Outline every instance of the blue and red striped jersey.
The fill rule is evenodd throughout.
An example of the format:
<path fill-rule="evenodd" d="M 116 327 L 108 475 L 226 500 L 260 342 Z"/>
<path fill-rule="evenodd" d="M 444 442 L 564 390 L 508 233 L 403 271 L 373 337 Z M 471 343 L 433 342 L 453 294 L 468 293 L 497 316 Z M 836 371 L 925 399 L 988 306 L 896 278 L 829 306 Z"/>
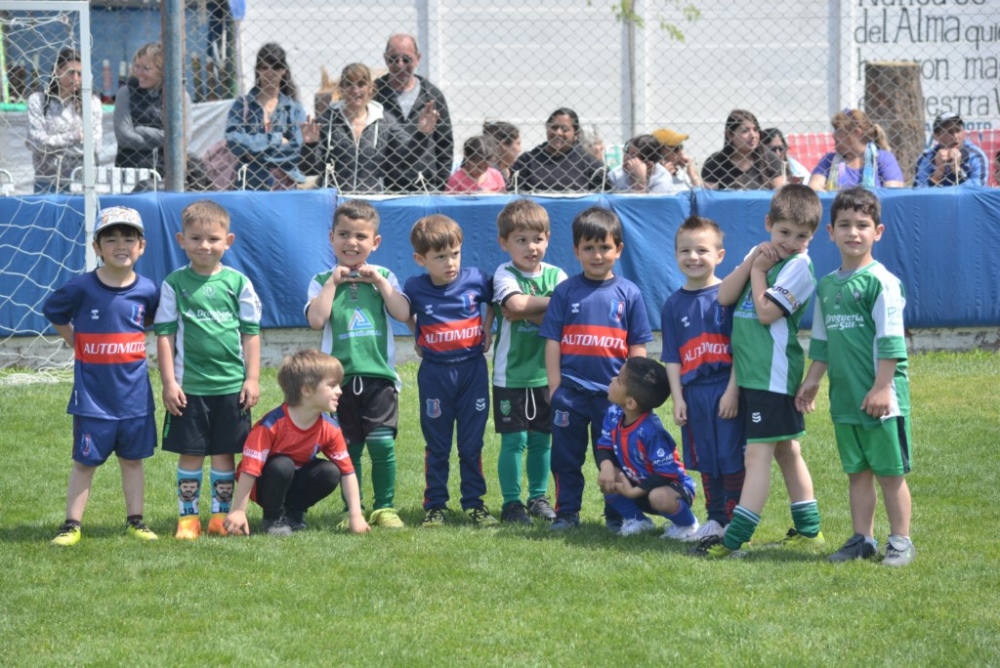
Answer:
<path fill-rule="evenodd" d="M 681 364 L 681 384 L 685 385 L 704 380 L 716 381 L 721 375 L 728 378 L 732 367 L 732 353 L 731 342 L 733 307 L 725 307 L 719 304 L 717 298 L 719 285 L 695 291 L 680 289 L 673 293 L 664 303 L 661 321 L 663 340 L 661 360 L 666 363 Z"/>
<path fill-rule="evenodd" d="M 693 490 L 685 468 L 677 453 L 676 444 L 655 413 L 645 413 L 631 425 L 624 426 L 624 410 L 616 405 L 611 405 L 606 413 L 601 434 L 596 446 L 598 451 L 611 451 L 619 467 L 633 485 L 649 489 L 659 486 L 665 480 L 677 482 Z"/>
<path fill-rule="evenodd" d="M 485 339 L 483 327 L 482 308 L 492 302 L 492 277 L 487 276 L 476 267 L 462 269 L 456 279 L 446 285 L 436 287 L 427 273 L 412 277 L 405 282 L 403 291 L 410 304 L 410 313 L 416 316 L 416 342 L 423 352 L 423 360 L 439 363 L 458 363 L 483 354 Z"/>

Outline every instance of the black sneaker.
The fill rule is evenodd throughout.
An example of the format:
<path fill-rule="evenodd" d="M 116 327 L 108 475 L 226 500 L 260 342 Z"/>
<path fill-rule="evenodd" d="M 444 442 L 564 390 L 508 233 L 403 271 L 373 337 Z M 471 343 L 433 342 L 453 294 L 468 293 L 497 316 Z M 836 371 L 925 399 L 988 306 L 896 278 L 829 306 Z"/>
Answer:
<path fill-rule="evenodd" d="M 514 501 L 503 505 L 501 512 L 500 521 L 504 523 L 521 524 L 531 524 L 531 520 L 524 505 L 518 501 Z"/>
<path fill-rule="evenodd" d="M 877 548 L 873 545 L 865 540 L 865 537 L 860 534 L 855 533 L 839 550 L 828 557 L 828 561 L 833 562 L 844 562 L 859 559 L 869 559 L 875 557 L 877 553 Z"/>
<path fill-rule="evenodd" d="M 425 528 L 431 528 L 443 526 L 446 522 L 446 514 L 447 508 L 443 507 L 434 507 L 426 510 L 422 525 Z"/>
<path fill-rule="evenodd" d="M 308 526 L 304 519 L 305 511 L 293 510 L 286 510 L 285 517 L 286 521 L 293 532 L 301 531 L 307 529 Z"/>
<path fill-rule="evenodd" d="M 493 516 L 485 505 L 471 508 L 465 511 L 470 520 L 475 524 L 481 526 L 495 526 L 499 524 L 498 520 Z"/>
<path fill-rule="evenodd" d="M 284 514 L 278 518 L 273 520 L 263 519 L 262 524 L 262 531 L 268 535 L 274 536 L 285 537 L 292 535 L 292 530 Z"/>
<path fill-rule="evenodd" d="M 550 526 L 550 529 L 557 532 L 564 531 L 571 529 L 579 528 L 580 524 L 579 514 L 571 512 L 563 512 L 557 514 L 556 518 Z"/>
<path fill-rule="evenodd" d="M 531 516 L 537 517 L 549 522 L 555 521 L 557 515 L 555 511 L 552 507 L 547 497 L 543 496 L 528 500 L 528 511 Z"/>

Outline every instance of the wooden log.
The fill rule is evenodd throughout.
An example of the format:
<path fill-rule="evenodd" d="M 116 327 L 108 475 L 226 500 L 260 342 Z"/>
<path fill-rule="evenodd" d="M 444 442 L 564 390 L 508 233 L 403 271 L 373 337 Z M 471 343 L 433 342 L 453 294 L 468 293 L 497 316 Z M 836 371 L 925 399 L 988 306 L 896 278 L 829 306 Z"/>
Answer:
<path fill-rule="evenodd" d="M 905 184 L 912 185 L 916 163 L 925 146 L 925 117 L 920 68 L 918 63 L 884 61 L 865 63 L 865 111 L 874 124 L 878 124 L 886 132 L 891 149 L 898 161 L 903 172 Z"/>

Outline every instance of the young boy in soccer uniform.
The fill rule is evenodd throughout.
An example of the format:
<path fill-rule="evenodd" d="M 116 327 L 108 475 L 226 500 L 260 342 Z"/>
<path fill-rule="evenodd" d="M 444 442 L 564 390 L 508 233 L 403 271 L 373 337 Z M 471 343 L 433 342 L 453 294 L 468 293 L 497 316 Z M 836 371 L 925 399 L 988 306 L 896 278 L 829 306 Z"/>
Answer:
<path fill-rule="evenodd" d="M 505 206 L 497 218 L 498 238 L 501 247 L 511 258 L 498 267 L 493 278 L 494 304 L 498 327 L 494 348 L 493 407 L 495 430 L 501 435 L 498 474 L 503 501 L 500 521 L 530 524 L 532 516 L 548 521 L 555 520 L 555 514 L 546 495 L 550 470 L 551 438 L 551 413 L 544 362 L 545 342 L 537 334 L 553 289 L 567 277 L 562 269 L 543 262 L 550 235 L 549 218 L 544 208 L 531 200 L 517 199 Z M 527 509 L 521 499 L 522 458 L 525 453 L 528 484 Z"/>
<path fill-rule="evenodd" d="M 806 185 L 794 184 L 783 186 L 774 196 L 764 223 L 771 240 L 756 246 L 720 284 L 717 301 L 724 306 L 735 304 L 732 345 L 747 440 L 745 457 L 746 473 L 739 503 L 723 536 L 711 536 L 701 541 L 693 553 L 715 559 L 742 555 L 738 548 L 750 540 L 759 523 L 769 491 L 772 459 L 778 461 L 789 495 L 794 526 L 782 542 L 784 546 L 821 547 L 824 543 L 811 477 L 802 457 L 798 438 L 805 433 L 804 416 L 795 406 L 794 397 L 804 373 L 804 353 L 797 339 L 800 320 L 815 289 L 813 267 L 806 250 L 822 216 L 822 206 L 815 192 Z"/>
<path fill-rule="evenodd" d="M 248 277 L 221 264 L 222 257 L 235 240 L 227 210 L 207 199 L 189 204 L 182 212 L 182 231 L 175 235 L 191 264 L 168 275 L 161 286 L 161 301 L 154 320 L 166 415 L 163 428 L 163 449 L 180 454 L 177 471 L 179 519 L 175 535 L 176 539 L 197 539 L 203 530 L 198 512 L 205 456 L 211 456 L 210 485 L 213 493 L 208 534 L 227 535 L 223 524 L 231 503 L 217 493 L 235 479 L 235 453 L 241 452 L 251 424 L 250 409 L 258 402 L 259 390 L 261 304 Z"/>
<path fill-rule="evenodd" d="M 348 509 L 348 529 L 355 534 L 371 530 L 362 513 L 358 478 L 354 471 L 343 435 L 334 418 L 326 413 L 336 413 L 345 371 L 338 359 L 317 350 L 301 350 L 284 358 L 278 373 L 278 382 L 284 394 L 285 404 L 272 410 L 254 425 L 244 445 L 236 496 L 224 524 L 225 531 L 234 535 L 250 535 L 246 509 L 251 498 L 261 506 L 263 513 L 262 530 L 269 535 L 286 536 L 307 528 L 304 517 L 307 510 L 331 494 L 341 484 Z M 317 456 L 321 451 L 326 459 Z"/>
<path fill-rule="evenodd" d="M 819 280 L 809 352 L 812 364 L 796 396 L 796 404 L 804 413 L 815 409 L 814 401 L 823 373 L 829 373 L 830 410 L 842 466 L 849 477 L 850 504 L 854 534 L 829 560 L 836 562 L 875 557 L 877 550 L 873 525 L 877 501 L 876 480 L 880 488 L 891 528 L 882 564 L 899 567 L 911 562 L 916 552 L 910 537 L 911 499 L 904 475 L 911 469 L 910 405 L 904 321 L 905 294 L 901 282 L 872 257 L 872 249 L 885 230 L 880 221 L 880 203 L 874 194 L 860 187 L 840 191 L 834 201 L 827 231 L 841 253 L 841 267 Z"/>
<path fill-rule="evenodd" d="M 607 396 L 611 404 L 606 414 L 595 454 L 600 472 L 599 484 L 607 502 L 624 518 L 619 534 L 627 537 L 655 527 L 644 513 L 656 514 L 668 518 L 670 526 L 687 528 L 697 524 L 691 509 L 696 488 L 677 455 L 675 443 L 653 411 L 664 403 L 670 394 L 670 386 L 665 368 L 656 361 L 637 356 L 625 362 L 617 376 L 611 380 Z"/>
<path fill-rule="evenodd" d="M 731 334 L 733 309 L 718 303 L 719 280 L 714 271 L 724 257 L 723 234 L 716 221 L 693 215 L 682 223 L 675 237 L 675 253 L 679 268 L 686 278 L 685 285 L 667 298 L 662 311 L 663 346 L 661 359 L 665 362 L 673 401 L 673 419 L 681 429 L 685 463 L 687 468 L 700 471 L 708 519 L 699 529 L 697 522 L 688 528 L 673 524 L 667 527 L 665 538 L 696 542 L 713 535 L 721 536 L 732 517 L 732 512 L 739 501 L 745 472 L 743 459 L 745 442 L 743 423 L 738 417 L 739 394 L 732 362 Z"/>
<path fill-rule="evenodd" d="M 394 340 L 389 316 L 405 322 L 409 316 L 409 304 L 401 292 L 396 276 L 386 268 L 368 264 L 367 260 L 381 242 L 378 213 L 369 202 L 353 199 L 339 206 L 334 213 L 330 239 L 336 259 L 335 268 L 315 276 L 309 286 L 305 313 L 311 327 L 323 330 L 321 350 L 340 359 L 345 369 L 344 394 L 339 403 L 338 421 L 346 439 L 354 468 L 360 480 L 363 454 L 366 443 L 372 464 L 373 510 L 369 518 L 370 524 L 387 528 L 403 528 L 404 524 L 394 507 L 396 475 L 395 439 L 397 434 L 399 378 L 395 370 Z"/>
<path fill-rule="evenodd" d="M 140 213 L 128 207 L 113 207 L 102 210 L 95 229 L 93 248 L 102 265 L 95 270 L 72 279 L 48 297 L 42 311 L 57 332 L 74 351 L 74 385 L 67 411 L 73 418 L 73 465 L 68 485 L 66 519 L 51 544 L 68 548 L 81 540 L 81 524 L 96 468 L 115 452 L 120 466 L 126 509 L 126 534 L 148 542 L 158 537 L 143 523 L 144 459 L 153 456 L 156 444 L 155 408 L 148 373 L 145 330 L 160 298 L 155 283 L 133 271 L 146 246 Z"/>
<path fill-rule="evenodd" d="M 653 339 L 641 293 L 635 283 L 614 274 L 614 265 L 623 249 L 621 221 L 611 210 L 593 207 L 578 214 L 572 224 L 574 250 L 583 272 L 560 283 L 553 293 L 539 333 L 546 340 L 545 363 L 553 415 L 551 467 L 556 485 L 557 517 L 550 527 L 554 532 L 579 527 L 584 484 L 583 468 L 589 443 L 596 447 L 609 402 L 607 395 L 609 383 L 619 372 L 626 359 L 646 356 L 646 343 Z M 621 516 L 606 504 L 605 517 L 607 527 L 617 533 L 621 527 Z"/>
<path fill-rule="evenodd" d="M 438 527 L 447 521 L 449 459 L 453 434 L 457 425 L 457 444 L 460 468 L 461 507 L 473 523 L 484 526 L 498 524 L 482 500 L 487 490 L 482 471 L 482 450 L 489 405 L 489 378 L 484 354 L 489 348 L 493 315 L 488 307 L 484 319 L 481 308 L 493 299 L 491 280 L 478 269 L 461 267 L 462 230 L 456 222 L 445 216 L 436 214 L 419 219 L 413 226 L 410 237 L 415 260 L 427 273 L 409 278 L 404 285 L 404 293 L 410 304 L 409 313 L 414 317 L 416 345 L 422 358 L 417 377 L 421 410 L 421 427 L 425 442 L 425 460 L 424 527 Z"/>

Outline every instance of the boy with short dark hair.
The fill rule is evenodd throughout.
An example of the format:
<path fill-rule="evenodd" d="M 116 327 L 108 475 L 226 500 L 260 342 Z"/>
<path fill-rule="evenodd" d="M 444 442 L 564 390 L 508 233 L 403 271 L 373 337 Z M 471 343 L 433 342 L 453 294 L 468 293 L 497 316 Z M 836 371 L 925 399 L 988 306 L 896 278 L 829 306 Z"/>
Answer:
<path fill-rule="evenodd" d="M 483 502 L 487 487 L 482 472 L 482 451 L 489 404 L 489 378 L 484 354 L 489 348 L 493 313 L 488 307 L 484 319 L 481 307 L 489 305 L 493 298 L 492 281 L 477 268 L 461 268 L 462 230 L 455 221 L 443 215 L 435 214 L 419 219 L 413 226 L 410 237 L 416 263 L 427 270 L 425 274 L 412 277 L 405 282 L 404 293 L 410 305 L 409 312 L 414 319 L 416 345 L 422 357 L 417 378 L 421 409 L 421 426 L 425 442 L 424 528 L 442 526 L 447 520 L 449 460 L 453 435 L 456 425 L 461 484 L 461 507 L 473 523 L 485 526 L 496 525 L 497 521 Z"/>
<path fill-rule="evenodd" d="M 663 337 L 662 359 L 665 363 L 673 399 L 673 419 L 681 428 L 685 466 L 700 473 L 708 518 L 704 525 L 687 527 L 670 525 L 663 537 L 685 541 L 699 541 L 710 536 L 722 536 L 741 494 L 745 472 L 743 459 L 745 443 L 743 424 L 738 417 L 739 395 L 732 360 L 731 334 L 733 309 L 718 304 L 719 280 L 714 271 L 724 258 L 723 233 L 715 221 L 693 215 L 682 223 L 675 236 L 675 252 L 678 266 L 686 278 L 686 283 L 665 301 L 661 318 Z"/>
<path fill-rule="evenodd" d="M 553 417 L 551 466 L 557 489 L 557 517 L 551 526 L 552 530 L 561 531 L 579 526 L 584 484 L 583 466 L 589 442 L 596 446 L 609 402 L 607 395 L 609 385 L 627 359 L 646 356 L 646 344 L 653 339 L 642 295 L 634 283 L 614 273 L 614 265 L 624 248 L 621 222 L 612 210 L 592 206 L 577 215 L 572 224 L 574 252 L 582 267 L 582 273 L 563 281 L 554 290 L 539 333 L 546 340 L 545 363 Z M 617 533 L 621 527 L 621 516 L 606 505 L 605 518 L 608 528 Z"/>
<path fill-rule="evenodd" d="M 812 412 L 822 376 L 829 372 L 830 410 L 843 469 L 849 475 L 850 504 L 854 535 L 828 560 L 838 562 L 876 557 L 877 547 L 874 537 L 874 516 L 877 503 L 876 480 L 880 488 L 891 528 L 882 564 L 893 566 L 908 565 L 917 553 L 910 538 L 911 499 L 904 475 L 909 472 L 912 443 L 910 436 L 910 401 L 904 321 L 905 294 L 901 282 L 873 257 L 872 250 L 885 231 L 880 221 L 880 203 L 874 194 L 860 187 L 840 191 L 833 203 L 827 232 L 840 250 L 841 267 L 819 280 L 809 351 L 812 364 L 796 396 L 796 405 L 804 412 Z"/>
<path fill-rule="evenodd" d="M 493 388 L 493 409 L 495 429 L 501 436 L 498 473 L 503 501 L 500 521 L 530 524 L 532 516 L 548 521 L 555 520 L 555 514 L 546 495 L 550 470 L 551 440 L 551 412 L 544 361 L 545 341 L 537 335 L 553 289 L 567 277 L 562 269 L 543 262 L 550 236 L 549 217 L 544 208 L 529 199 L 516 199 L 505 206 L 497 218 L 498 240 L 501 247 L 511 258 L 499 266 L 493 276 L 494 302 L 498 325 L 494 353 Z M 525 453 L 528 484 L 527 507 L 521 502 L 522 457 Z"/>
<path fill-rule="evenodd" d="M 695 492 L 695 483 L 687 474 L 676 452 L 676 444 L 653 411 L 664 403 L 670 394 L 670 386 L 665 368 L 655 361 L 641 356 L 627 360 L 609 386 L 608 397 L 611 404 L 604 419 L 602 433 L 594 454 L 600 471 L 599 483 L 607 501 L 624 519 L 618 535 L 629 536 L 655 527 L 644 513 L 653 513 L 667 518 L 672 526 L 687 528 L 697 524 L 691 509 Z"/>
<path fill-rule="evenodd" d="M 285 357 L 278 373 L 278 382 L 284 394 L 285 404 L 269 412 L 254 426 L 244 445 L 236 495 L 225 521 L 225 529 L 233 535 L 250 535 L 246 513 L 247 502 L 252 498 L 263 508 L 262 530 L 269 535 L 282 537 L 307 528 L 304 517 L 309 508 L 328 496 L 341 484 L 348 509 L 348 527 L 352 533 L 364 533 L 370 530 L 361 510 L 359 486 L 342 433 L 334 419 L 326 413 L 336 413 L 344 371 L 339 359 L 310 348 Z M 317 458 L 317 452 L 322 452 L 327 459 Z"/>
<path fill-rule="evenodd" d="M 160 295 L 154 282 L 134 272 L 135 265 L 145 250 L 144 228 L 139 212 L 127 207 L 113 207 L 102 210 L 94 232 L 93 249 L 102 266 L 66 283 L 47 298 L 42 311 L 57 332 L 74 351 L 74 385 L 67 411 L 73 418 L 73 465 L 68 485 L 65 522 L 51 543 L 61 547 L 71 547 L 81 540 L 81 523 L 97 468 L 114 452 L 119 462 L 126 505 L 126 534 L 148 542 L 158 537 L 143 523 L 144 459 L 153 456 L 156 444 L 155 406 L 148 374 L 145 331 L 157 306 Z"/>
<path fill-rule="evenodd" d="M 764 224 L 772 238 L 752 249 L 740 265 L 721 282 L 717 300 L 724 306 L 735 304 L 732 344 L 737 381 L 740 391 L 740 410 L 744 416 L 747 441 L 745 456 L 746 473 L 740 499 L 723 536 L 711 536 L 700 542 L 694 554 L 715 559 L 743 555 L 738 549 L 753 537 L 769 493 L 772 459 L 778 462 L 788 491 L 794 525 L 781 544 L 788 546 L 818 547 L 824 544 L 811 477 L 801 454 L 798 438 L 805 433 L 804 416 L 795 406 L 794 398 L 804 371 L 804 353 L 797 339 L 800 321 L 816 287 L 812 264 L 806 251 L 822 215 L 822 205 L 811 187 L 794 183 L 776 191 Z"/>
<path fill-rule="evenodd" d="M 202 534 L 199 506 L 205 456 L 211 457 L 210 488 L 213 492 L 208 534 L 226 536 L 224 522 L 231 503 L 216 493 L 235 480 L 235 454 L 241 452 L 251 425 L 250 410 L 259 400 L 260 339 L 261 303 L 248 277 L 220 262 L 235 239 L 227 210 L 210 200 L 201 200 L 188 205 L 181 213 L 182 230 L 175 237 L 191 262 L 168 275 L 161 286 L 161 301 L 154 320 L 166 415 L 163 428 L 163 450 L 178 453 L 177 482 L 179 516 L 175 539 L 196 539 Z"/>
<path fill-rule="evenodd" d="M 395 439 L 397 434 L 399 379 L 395 369 L 395 346 L 389 316 L 404 322 L 409 318 L 409 306 L 393 273 L 384 267 L 368 264 L 368 259 L 381 243 L 378 212 L 368 201 L 352 200 L 339 206 L 334 213 L 330 239 L 336 261 L 333 269 L 316 275 L 310 283 L 305 313 L 311 327 L 323 331 L 321 350 L 340 359 L 345 366 L 344 393 L 338 408 L 338 420 L 347 442 L 353 465 L 360 479 L 362 471 L 362 454 L 367 443 L 372 469 L 373 509 L 368 521 L 372 525 L 395 529 L 405 527 L 394 506 L 396 475 Z"/>

